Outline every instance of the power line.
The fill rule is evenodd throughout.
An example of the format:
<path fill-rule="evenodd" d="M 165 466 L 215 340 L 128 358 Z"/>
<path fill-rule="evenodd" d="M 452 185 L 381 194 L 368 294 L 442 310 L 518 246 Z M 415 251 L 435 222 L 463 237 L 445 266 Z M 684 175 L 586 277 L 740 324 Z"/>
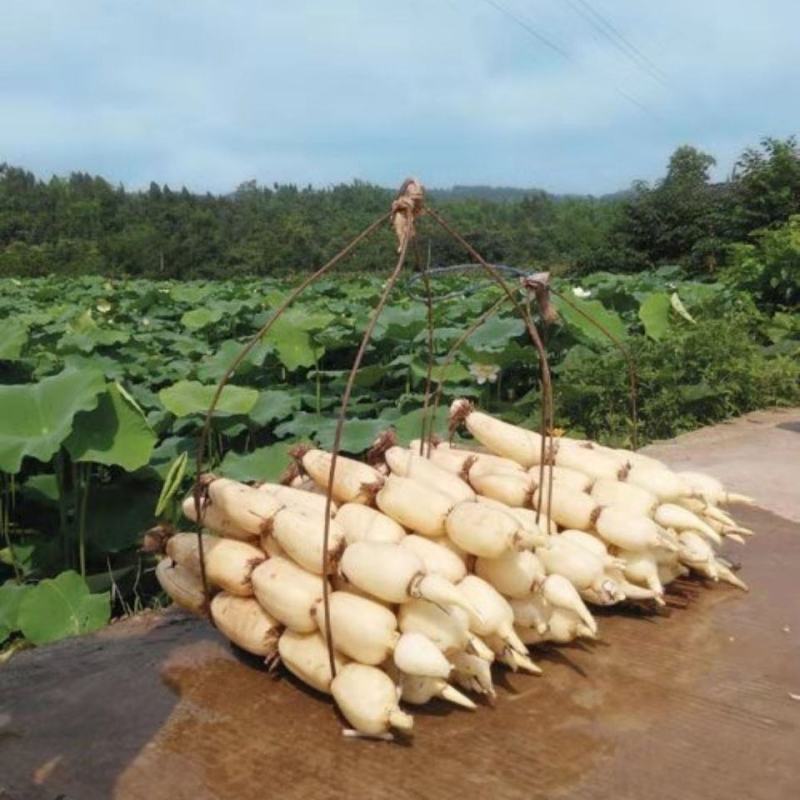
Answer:
<path fill-rule="evenodd" d="M 494 0 L 481 0 L 486 4 L 490 6 L 511 20 L 530 35 L 570 63 L 577 64 L 577 60 L 567 51 L 536 30 L 526 19 L 511 11 Z M 643 103 L 614 85 L 614 90 L 627 101 L 649 116 L 663 122 L 662 118 Z"/>
<path fill-rule="evenodd" d="M 665 86 L 669 86 L 668 77 L 662 70 L 625 36 L 604 16 L 599 12 L 586 0 L 567 0 L 570 6 L 586 20 L 620 51 L 624 55 L 633 63 L 646 72 L 655 80 Z"/>
<path fill-rule="evenodd" d="M 615 87 L 617 92 L 623 97 L 646 114 L 662 123 L 666 122 L 665 118 L 651 109 L 646 105 L 621 89 Z"/>
<path fill-rule="evenodd" d="M 522 18 L 493 0 L 482 0 L 502 14 L 509 18 L 546 46 L 567 60 L 574 63 L 573 57 L 567 52 L 535 29 Z"/>

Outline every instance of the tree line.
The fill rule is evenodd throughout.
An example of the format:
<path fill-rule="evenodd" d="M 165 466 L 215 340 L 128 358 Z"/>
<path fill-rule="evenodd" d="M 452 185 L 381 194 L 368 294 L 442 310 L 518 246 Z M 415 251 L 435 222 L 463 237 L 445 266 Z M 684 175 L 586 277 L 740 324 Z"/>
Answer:
<path fill-rule="evenodd" d="M 319 266 L 390 205 L 394 191 L 360 181 L 323 188 L 245 182 L 229 195 L 200 194 L 153 183 L 144 191 L 129 191 L 100 177 L 78 172 L 44 181 L 22 168 L 0 163 L 0 275 L 22 276 L 95 274 L 178 279 L 291 274 Z M 680 146 L 670 158 L 664 178 L 652 184 L 637 181 L 630 191 L 607 197 L 557 196 L 538 190 L 506 190 L 490 187 L 459 187 L 431 192 L 431 201 L 490 260 L 526 267 L 581 272 L 600 270 L 639 271 L 664 263 L 678 263 L 696 273 L 713 272 L 730 258 L 731 244 L 752 240 L 753 232 L 778 227 L 800 212 L 800 152 L 795 139 L 768 138 L 743 152 L 728 180 L 717 184 L 709 179 L 715 158 L 691 146 Z M 348 261 L 349 270 L 374 271 L 389 268 L 391 232 L 388 226 Z M 423 226 L 423 258 L 439 265 L 467 260 L 457 244 L 429 223 Z"/>

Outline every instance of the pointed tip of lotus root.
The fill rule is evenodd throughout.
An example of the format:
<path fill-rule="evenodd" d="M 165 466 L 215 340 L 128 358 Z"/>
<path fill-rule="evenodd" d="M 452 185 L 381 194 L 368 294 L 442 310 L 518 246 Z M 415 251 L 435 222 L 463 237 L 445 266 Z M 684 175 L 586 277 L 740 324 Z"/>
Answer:
<path fill-rule="evenodd" d="M 445 683 L 439 694 L 440 697 L 454 704 L 470 710 L 476 710 L 477 706 L 473 701 L 450 684 Z"/>
<path fill-rule="evenodd" d="M 750 506 L 755 506 L 756 502 L 754 498 L 744 494 L 732 492 L 726 492 L 724 496 L 724 501 L 727 503 L 737 503 Z"/>
<path fill-rule="evenodd" d="M 594 640 L 597 639 L 597 631 L 592 629 L 588 626 L 583 623 L 579 623 L 576 627 L 576 633 L 578 637 L 583 638 Z"/>
<path fill-rule="evenodd" d="M 749 587 L 746 583 L 736 576 L 734 572 L 718 560 L 717 561 L 717 570 L 719 579 L 742 590 L 742 591 L 749 592 Z"/>
<path fill-rule="evenodd" d="M 512 650 L 511 653 L 511 657 L 517 668 L 534 675 L 539 675 L 544 674 L 542 670 L 536 663 L 532 661 L 528 655 L 524 655 L 516 651 Z"/>
<path fill-rule="evenodd" d="M 412 716 L 398 708 L 390 710 L 388 717 L 389 724 L 393 729 L 404 732 L 409 732 L 413 730 L 414 721 Z"/>
<path fill-rule="evenodd" d="M 493 652 L 483 641 L 480 637 L 475 634 L 470 633 L 468 640 L 468 648 L 478 657 L 488 662 L 492 662 L 495 656 Z"/>

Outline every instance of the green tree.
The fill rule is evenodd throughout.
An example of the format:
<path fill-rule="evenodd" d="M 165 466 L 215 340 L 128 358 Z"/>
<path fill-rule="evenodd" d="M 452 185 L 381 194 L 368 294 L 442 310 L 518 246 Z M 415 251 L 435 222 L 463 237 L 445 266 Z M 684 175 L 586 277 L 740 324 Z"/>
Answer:
<path fill-rule="evenodd" d="M 741 239 L 752 231 L 785 223 L 791 215 L 800 213 L 800 150 L 794 137 L 784 140 L 766 137 L 757 148 L 747 148 L 736 164 L 733 183 L 735 204 L 734 217 L 735 232 Z"/>
<path fill-rule="evenodd" d="M 665 262 L 681 262 L 698 268 L 713 269 L 724 246 L 719 225 L 726 201 L 726 193 L 710 184 L 710 170 L 716 163 L 713 157 L 686 144 L 678 148 L 671 156 L 665 178 L 652 187 L 642 182 L 635 184 L 633 199 L 625 204 L 621 219 L 614 232 L 618 236 L 620 248 L 633 255 L 632 265 L 644 268 Z"/>

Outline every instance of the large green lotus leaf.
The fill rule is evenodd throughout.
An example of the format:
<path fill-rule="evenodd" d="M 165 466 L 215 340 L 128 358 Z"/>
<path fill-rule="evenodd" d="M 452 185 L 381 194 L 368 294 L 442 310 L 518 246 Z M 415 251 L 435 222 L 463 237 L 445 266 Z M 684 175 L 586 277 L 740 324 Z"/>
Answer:
<path fill-rule="evenodd" d="M 96 328 L 98 324 L 94 321 L 92 308 L 86 309 L 79 315 L 69 322 L 68 328 L 72 331 L 80 333 Z"/>
<path fill-rule="evenodd" d="M 420 438 L 423 416 L 423 408 L 418 408 L 395 419 L 391 423 L 395 430 L 400 442 L 407 445 L 411 440 Z M 433 424 L 433 433 L 446 437 L 448 421 L 448 408 L 441 406 L 437 409 Z M 430 408 L 425 422 L 428 424 L 430 419 Z"/>
<path fill-rule="evenodd" d="M 503 350 L 508 345 L 510 340 L 514 339 L 525 332 L 525 325 L 521 319 L 495 317 L 489 319 L 474 332 L 467 340 L 467 344 L 474 350 L 494 352 Z"/>
<path fill-rule="evenodd" d="M 279 421 L 287 418 L 300 407 L 301 399 L 297 393 L 287 390 L 268 390 L 260 392 L 258 399 L 248 415 L 251 421 L 260 426 L 265 426 L 272 422 Z"/>
<path fill-rule="evenodd" d="M 19 630 L 19 607 L 26 594 L 33 588 L 29 585 L 19 584 L 12 581 L 8 581 L 0 587 L 0 643 L 12 632 Z"/>
<path fill-rule="evenodd" d="M 136 401 L 139 406 L 146 409 L 162 409 L 161 404 L 156 393 L 142 384 L 132 384 L 130 387 L 130 393 Z"/>
<path fill-rule="evenodd" d="M 202 307 L 185 312 L 181 318 L 181 324 L 190 330 L 199 330 L 222 319 L 223 313 L 222 309 L 218 307 Z"/>
<path fill-rule="evenodd" d="M 360 367 L 355 376 L 354 385 L 358 387 L 366 388 L 370 388 L 375 385 L 389 372 L 385 366 L 378 364 L 371 364 L 369 365 Z"/>
<path fill-rule="evenodd" d="M 317 343 L 328 351 L 334 351 L 357 346 L 361 338 L 361 329 L 350 325 L 351 320 L 347 320 L 347 325 L 341 323 L 346 319 L 343 317 L 339 317 L 340 324 L 332 324 L 321 331 L 315 331 L 314 338 Z"/>
<path fill-rule="evenodd" d="M 285 441 L 257 449 L 249 453 L 239 454 L 232 452 L 227 453 L 217 471 L 225 477 L 241 481 L 259 480 L 264 481 L 276 481 L 286 469 L 292 460 L 288 453 L 290 443 Z"/>
<path fill-rule="evenodd" d="M 620 316 L 607 308 L 597 300 L 585 300 L 574 297 L 570 299 L 571 303 L 586 314 L 593 320 L 601 325 L 618 339 L 625 339 L 628 333 Z M 607 346 L 614 346 L 606 335 L 580 313 L 558 299 L 556 303 L 559 313 L 568 327 L 581 337 L 595 343 Z"/>
<path fill-rule="evenodd" d="M 723 288 L 719 283 L 681 282 L 671 297 L 676 312 L 683 316 L 686 310 L 683 306 L 683 302 L 691 306 L 701 303 L 718 295 Z M 689 316 L 687 311 L 686 320 L 694 323 L 694 319 Z M 683 311 L 675 306 L 683 307 Z"/>
<path fill-rule="evenodd" d="M 57 347 L 60 352 L 81 351 L 89 354 L 97 347 L 119 344 L 125 344 L 131 339 L 131 334 L 126 331 L 107 329 L 96 327 L 89 327 L 84 330 L 68 333 L 59 340 Z"/>
<path fill-rule="evenodd" d="M 204 285 L 181 282 L 169 290 L 170 298 L 176 302 L 194 305 L 201 303 L 210 295 L 213 290 L 210 285 Z"/>
<path fill-rule="evenodd" d="M 370 447 L 378 435 L 387 429 L 386 421 L 379 419 L 347 419 L 344 424 L 339 448 L 346 453 L 357 454 L 362 452 Z M 336 425 L 336 418 L 329 418 L 317 431 L 316 438 L 321 448 L 329 450 L 333 447 Z"/>
<path fill-rule="evenodd" d="M 44 378 L 35 384 L 0 386 L 0 470 L 12 474 L 19 471 L 24 457 L 29 456 L 42 461 L 49 461 L 72 430 L 74 419 L 78 412 L 91 410 L 97 406 L 99 396 L 105 388 L 105 380 L 101 372 L 89 369 L 79 370 L 68 368 L 59 374 Z"/>
<path fill-rule="evenodd" d="M 0 360 L 14 361 L 19 359 L 28 340 L 28 327 L 19 320 L 12 317 L 0 321 Z"/>
<path fill-rule="evenodd" d="M 64 443 L 74 461 L 85 461 L 120 467 L 128 471 L 136 470 L 149 462 L 157 438 L 142 412 L 120 388 L 116 383 L 111 383 L 94 410 L 81 413 L 76 416 L 72 433 Z"/>
<path fill-rule="evenodd" d="M 300 392 L 299 395 L 301 403 L 301 408 L 307 409 L 317 413 L 318 410 L 339 409 L 341 401 L 341 392 L 331 391 L 325 390 L 319 395 L 314 392 Z"/>
<path fill-rule="evenodd" d="M 215 385 L 205 385 L 195 381 L 182 380 L 160 391 L 158 396 L 165 408 L 177 417 L 182 417 L 197 413 L 205 414 L 209 408 L 216 389 Z M 224 389 L 215 410 L 217 413 L 248 414 L 258 401 L 258 390 L 227 384 Z"/>
<path fill-rule="evenodd" d="M 382 312 L 376 325 L 374 337 L 377 340 L 387 338 L 394 338 L 411 339 L 427 325 L 427 311 L 423 305 L 413 305 L 408 308 L 388 307 Z"/>
<path fill-rule="evenodd" d="M 327 311 L 317 310 L 291 308 L 284 314 L 284 319 L 290 324 L 308 332 L 325 330 L 335 319 L 335 316 Z"/>
<path fill-rule="evenodd" d="M 277 438 L 289 436 L 297 438 L 311 438 L 331 420 L 330 416 L 300 411 L 276 427 L 274 433 Z"/>
<path fill-rule="evenodd" d="M 244 343 L 232 339 L 222 342 L 217 351 L 206 359 L 197 367 L 196 374 L 201 381 L 219 381 L 227 371 L 230 366 L 242 351 Z M 235 374 L 239 376 L 251 373 L 263 364 L 266 353 L 270 349 L 268 345 L 262 342 L 258 342 L 238 367 Z"/>
<path fill-rule="evenodd" d="M 95 353 L 90 355 L 86 355 L 79 353 L 70 353 L 64 357 L 63 361 L 65 366 L 77 369 L 94 369 L 102 372 L 108 380 L 121 380 L 126 376 L 126 372 L 130 369 L 120 360 Z"/>
<path fill-rule="evenodd" d="M 76 572 L 67 570 L 53 579 L 45 579 L 26 593 L 21 602 L 18 613 L 18 621 L 20 629 L 26 638 L 33 643 L 39 645 L 90 632 L 101 628 L 108 622 L 110 615 L 110 594 L 91 594 L 85 580 Z"/>
<path fill-rule="evenodd" d="M 282 305 L 287 298 L 287 293 L 281 290 L 274 288 L 263 295 L 261 299 L 261 303 L 264 309 L 258 314 L 254 316 L 253 321 L 259 328 L 269 319 L 273 316 L 278 306 Z"/>
<path fill-rule="evenodd" d="M 669 314 L 671 306 L 670 297 L 665 293 L 657 292 L 647 296 L 641 304 L 639 310 L 638 315 L 648 336 L 657 341 L 662 339 L 669 329 Z"/>
<path fill-rule="evenodd" d="M 294 324 L 284 316 L 279 318 L 262 340 L 273 348 L 281 362 L 290 371 L 303 367 L 313 366 L 317 361 L 321 348 L 315 348 L 309 333 Z"/>
<path fill-rule="evenodd" d="M 130 548 L 140 541 L 142 532 L 152 526 L 154 519 L 153 513 L 158 499 L 160 486 L 154 483 L 124 479 L 111 485 L 101 485 L 94 482 L 90 485 L 89 502 L 89 512 L 87 516 L 87 538 L 91 551 L 104 556 L 107 552 L 115 553 Z"/>
<path fill-rule="evenodd" d="M 440 364 L 434 364 L 431 373 L 431 378 L 433 383 L 452 382 L 459 382 L 472 378 L 469 372 L 463 365 L 455 361 L 446 365 Z M 427 375 L 427 364 L 422 361 L 414 358 L 411 363 L 411 370 L 415 376 L 422 379 L 426 379 Z"/>
<path fill-rule="evenodd" d="M 435 327 L 433 332 L 434 336 L 435 345 L 441 348 L 453 345 L 461 336 L 465 331 L 461 328 L 446 326 Z M 414 338 L 414 342 L 427 347 L 428 335 L 428 330 L 421 330 Z"/>

